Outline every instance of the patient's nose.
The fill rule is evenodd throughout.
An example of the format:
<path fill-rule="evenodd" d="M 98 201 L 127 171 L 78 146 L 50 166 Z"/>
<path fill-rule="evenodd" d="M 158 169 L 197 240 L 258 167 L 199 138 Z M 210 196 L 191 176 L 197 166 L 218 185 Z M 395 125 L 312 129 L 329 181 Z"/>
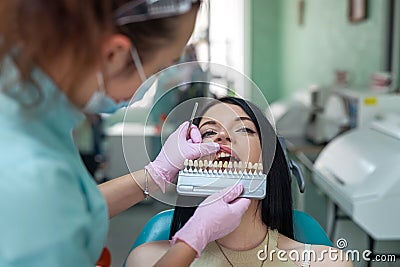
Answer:
<path fill-rule="evenodd" d="M 231 143 L 231 139 L 228 132 L 224 129 L 220 129 L 222 130 L 219 130 L 214 139 L 214 142 L 221 144 Z"/>

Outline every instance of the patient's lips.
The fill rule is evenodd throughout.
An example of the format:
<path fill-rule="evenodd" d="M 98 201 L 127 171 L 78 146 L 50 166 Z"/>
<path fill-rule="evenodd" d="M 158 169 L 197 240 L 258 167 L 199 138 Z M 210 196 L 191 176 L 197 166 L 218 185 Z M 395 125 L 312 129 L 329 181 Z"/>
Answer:
<path fill-rule="evenodd" d="M 217 152 L 215 157 L 214 160 L 225 162 L 234 161 L 240 161 L 240 159 L 234 151 L 229 147 L 222 145 L 220 146 L 220 150 Z"/>

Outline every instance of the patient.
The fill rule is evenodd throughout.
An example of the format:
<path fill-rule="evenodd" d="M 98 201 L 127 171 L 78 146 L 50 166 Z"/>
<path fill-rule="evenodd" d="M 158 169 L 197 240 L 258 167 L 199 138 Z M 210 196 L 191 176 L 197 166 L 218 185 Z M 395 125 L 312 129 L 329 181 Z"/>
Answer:
<path fill-rule="evenodd" d="M 191 266 L 331 266 L 352 266 L 351 262 L 347 261 L 344 253 L 334 248 L 338 260 L 334 261 L 327 251 L 323 254 L 324 250 L 329 251 L 329 247 L 321 245 L 313 245 L 307 248 L 304 244 L 294 240 L 293 228 L 291 190 L 290 181 L 291 181 L 285 156 L 274 130 L 262 112 L 253 104 L 241 99 L 232 97 L 225 97 L 208 105 L 203 111 L 200 119 L 195 122 L 199 128 L 204 142 L 214 141 L 220 144 L 225 157 L 229 157 L 226 152 L 230 151 L 231 157 L 241 161 L 246 161 L 255 163 L 262 162 L 267 176 L 267 192 L 264 200 L 253 200 L 249 208 L 243 217 L 241 223 L 233 232 L 222 238 L 211 243 L 205 248 L 200 257 L 193 262 Z M 144 244 L 133 250 L 127 260 L 126 266 L 153 266 L 169 248 L 169 241 L 159 241 Z M 170 238 L 187 222 L 194 212 L 195 208 L 176 207 L 171 228 Z M 309 250 L 310 261 L 305 260 L 303 256 L 305 250 Z M 212 159 L 220 158 L 222 153 L 218 152 Z M 179 201 L 184 201 L 183 196 Z"/>

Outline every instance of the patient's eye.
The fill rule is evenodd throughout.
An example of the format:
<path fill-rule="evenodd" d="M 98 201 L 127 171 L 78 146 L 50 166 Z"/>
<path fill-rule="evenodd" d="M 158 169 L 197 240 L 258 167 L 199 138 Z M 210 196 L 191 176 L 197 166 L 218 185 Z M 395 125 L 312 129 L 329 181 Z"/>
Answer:
<path fill-rule="evenodd" d="M 203 139 L 204 138 L 209 137 L 216 134 L 217 133 L 213 130 L 208 130 L 206 131 L 201 135 Z"/>
<path fill-rule="evenodd" d="M 251 134 L 255 134 L 257 132 L 247 127 L 243 127 L 235 131 L 238 132 Z"/>

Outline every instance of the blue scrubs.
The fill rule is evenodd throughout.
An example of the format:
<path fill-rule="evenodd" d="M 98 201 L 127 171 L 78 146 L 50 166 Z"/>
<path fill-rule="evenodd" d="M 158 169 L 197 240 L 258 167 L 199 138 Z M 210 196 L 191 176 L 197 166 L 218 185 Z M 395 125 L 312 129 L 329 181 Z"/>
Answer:
<path fill-rule="evenodd" d="M 19 72 L 8 56 L 3 62 L 0 75 L 0 267 L 27 266 L 31 267 L 60 266 L 94 266 L 104 246 L 108 227 L 108 215 L 105 201 L 92 178 L 85 168 L 74 145 L 71 131 L 83 119 L 83 115 L 71 105 L 67 98 L 45 74 L 36 68 L 31 76 L 32 83 L 17 84 Z M 32 99 L 41 99 L 32 107 L 26 107 Z"/>

